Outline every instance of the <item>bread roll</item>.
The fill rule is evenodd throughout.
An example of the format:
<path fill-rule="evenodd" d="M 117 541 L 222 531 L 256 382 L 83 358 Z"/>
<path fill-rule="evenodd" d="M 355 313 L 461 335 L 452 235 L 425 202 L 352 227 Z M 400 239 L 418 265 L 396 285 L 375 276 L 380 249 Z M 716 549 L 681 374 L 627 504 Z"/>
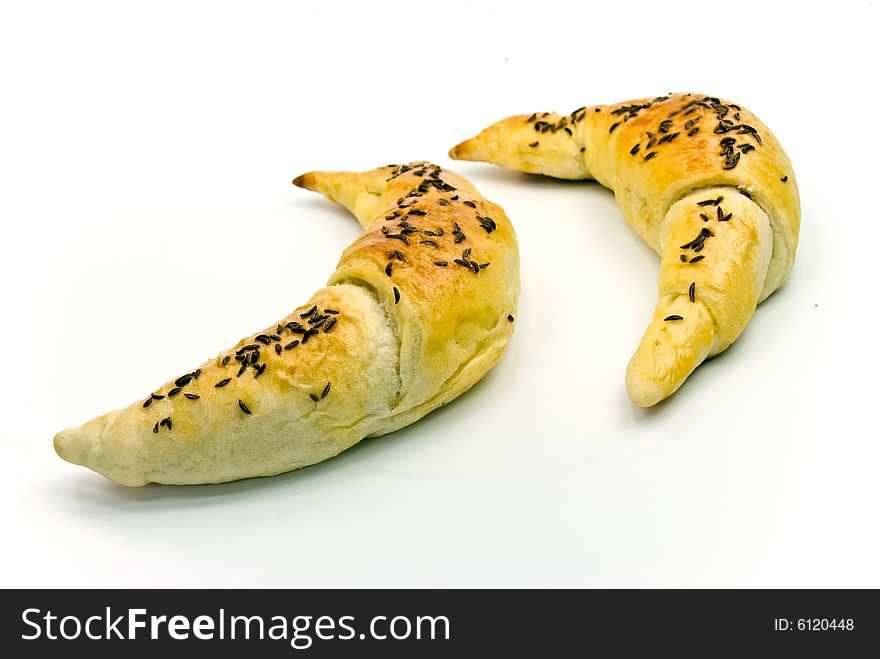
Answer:
<path fill-rule="evenodd" d="M 572 180 L 593 179 L 612 189 L 628 223 L 661 257 L 658 304 L 643 338 L 629 364 L 626 377 L 628 395 L 636 405 L 651 406 L 673 394 L 700 363 L 730 346 L 744 329 L 759 303 L 781 286 L 793 266 L 800 223 L 799 196 L 791 163 L 773 134 L 754 114 L 737 104 L 714 97 L 687 93 L 577 109 L 566 117 L 552 112 L 513 116 L 500 121 L 450 150 L 452 159 L 492 162 L 515 170 Z"/>
<path fill-rule="evenodd" d="M 88 467 L 123 485 L 214 483 L 286 472 L 330 458 L 363 439 L 391 432 L 413 422 L 468 390 L 499 361 L 512 335 L 519 291 L 519 259 L 514 231 L 502 208 L 482 198 L 470 182 L 425 161 L 364 172 L 313 172 L 294 179 L 295 185 L 320 192 L 349 209 L 365 230 L 345 251 L 326 286 L 286 317 L 241 341 L 212 359 L 157 388 L 129 406 L 55 435 L 56 452 L 68 461 Z"/>

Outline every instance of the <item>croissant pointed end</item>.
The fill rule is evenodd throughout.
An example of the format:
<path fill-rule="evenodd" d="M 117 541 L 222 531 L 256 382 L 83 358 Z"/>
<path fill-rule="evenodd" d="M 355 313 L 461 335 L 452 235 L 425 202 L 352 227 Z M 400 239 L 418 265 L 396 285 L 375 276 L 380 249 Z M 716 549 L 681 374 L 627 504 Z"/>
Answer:
<path fill-rule="evenodd" d="M 298 187 L 306 189 L 313 190 L 315 183 L 315 178 L 314 173 L 307 173 L 296 177 L 292 180 L 292 184 Z"/>
<path fill-rule="evenodd" d="M 656 383 L 650 382 L 637 377 L 631 374 L 630 369 L 628 369 L 626 382 L 627 394 L 632 403 L 640 407 L 645 408 L 651 407 L 668 397 L 669 393 L 662 387 Z"/>
<path fill-rule="evenodd" d="M 451 149 L 448 154 L 452 160 L 479 161 L 484 161 L 485 157 L 476 139 L 473 138 L 460 143 Z"/>
<path fill-rule="evenodd" d="M 84 465 L 86 458 L 91 447 L 91 443 L 89 439 L 81 429 L 76 428 L 72 428 L 57 433 L 54 438 L 54 447 L 57 454 L 66 461 L 78 465 Z"/>
<path fill-rule="evenodd" d="M 627 366 L 626 385 L 628 395 L 632 402 L 641 407 L 650 407 L 671 396 L 708 355 L 713 342 L 712 325 L 697 304 L 694 309 L 687 309 L 688 317 L 669 313 L 669 309 L 663 306 L 658 309 L 639 346 Z"/>
<path fill-rule="evenodd" d="M 131 487 L 142 486 L 148 483 L 143 466 L 136 455 L 132 456 L 132 447 L 122 445 L 128 440 L 139 446 L 141 442 L 138 437 L 121 436 L 111 437 L 108 442 L 106 430 L 121 413 L 118 411 L 93 420 L 78 428 L 70 428 L 57 433 L 54 438 L 54 448 L 59 457 L 70 463 L 86 467 L 101 474 L 117 484 Z"/>
<path fill-rule="evenodd" d="M 628 396 L 635 405 L 645 408 L 653 406 L 673 393 L 680 384 L 675 346 L 667 340 L 658 340 L 656 332 L 649 330 L 627 366 L 626 375 L 626 387 Z"/>

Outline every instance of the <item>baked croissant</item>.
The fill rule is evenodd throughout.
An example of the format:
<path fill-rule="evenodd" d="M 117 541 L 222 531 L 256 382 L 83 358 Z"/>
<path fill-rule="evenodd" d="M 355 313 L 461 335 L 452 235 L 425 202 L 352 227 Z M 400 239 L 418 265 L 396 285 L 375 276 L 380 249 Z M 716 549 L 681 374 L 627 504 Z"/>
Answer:
<path fill-rule="evenodd" d="M 628 223 L 661 257 L 659 299 L 653 317 L 627 369 L 626 382 L 629 398 L 639 406 L 651 406 L 673 394 L 700 363 L 726 349 L 741 334 L 759 303 L 781 286 L 793 265 L 800 223 L 799 198 L 791 163 L 775 138 L 757 117 L 739 105 L 713 97 L 687 93 L 577 109 L 566 117 L 552 112 L 513 116 L 498 122 L 449 151 L 452 159 L 491 162 L 516 170 L 570 180 L 593 179 L 612 189 Z"/>
<path fill-rule="evenodd" d="M 213 483 L 281 473 L 331 458 L 366 437 L 382 435 L 406 426 L 466 391 L 500 360 L 512 334 L 519 291 L 519 257 L 513 228 L 500 207 L 482 198 L 469 181 L 429 163 L 420 162 L 363 172 L 312 172 L 294 179 L 295 185 L 320 192 L 350 210 L 365 230 L 345 251 L 327 285 L 290 315 L 155 390 L 134 404 L 55 435 L 56 452 L 68 462 L 84 465 L 123 485 Z"/>

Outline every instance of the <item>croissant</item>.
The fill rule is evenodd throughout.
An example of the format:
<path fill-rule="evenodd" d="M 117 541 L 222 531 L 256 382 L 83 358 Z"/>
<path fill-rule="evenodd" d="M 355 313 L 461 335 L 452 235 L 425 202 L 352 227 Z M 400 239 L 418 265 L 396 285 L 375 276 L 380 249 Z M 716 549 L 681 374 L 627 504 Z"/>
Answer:
<path fill-rule="evenodd" d="M 758 304 L 783 284 L 794 262 L 800 224 L 799 196 L 791 163 L 773 134 L 755 115 L 739 105 L 713 97 L 687 93 L 577 109 L 568 116 L 545 112 L 505 118 L 449 151 L 452 159 L 491 162 L 519 171 L 572 180 L 593 179 L 612 189 L 628 223 L 661 257 L 659 299 L 651 321 L 626 371 L 628 397 L 638 406 L 650 407 L 674 393 L 701 362 L 725 350 L 742 333 Z"/>
<path fill-rule="evenodd" d="M 64 460 L 91 468 L 121 485 L 213 483 L 281 473 L 328 459 L 367 437 L 378 436 L 402 428 L 467 391 L 499 361 L 512 335 L 519 292 L 519 258 L 515 233 L 502 208 L 482 198 L 469 181 L 426 161 L 363 172 L 312 172 L 294 179 L 294 185 L 319 192 L 350 210 L 365 230 L 344 252 L 327 285 L 293 313 L 162 386 L 126 408 L 109 413 L 54 436 L 55 449 Z"/>

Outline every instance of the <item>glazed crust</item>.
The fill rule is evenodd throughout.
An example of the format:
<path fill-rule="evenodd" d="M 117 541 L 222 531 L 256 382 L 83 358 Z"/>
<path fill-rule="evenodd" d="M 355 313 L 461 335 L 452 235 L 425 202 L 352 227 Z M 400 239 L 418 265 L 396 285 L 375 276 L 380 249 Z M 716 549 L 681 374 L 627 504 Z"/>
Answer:
<path fill-rule="evenodd" d="M 703 360 L 724 350 L 740 335 L 760 302 L 783 284 L 793 264 L 800 224 L 799 195 L 790 162 L 775 137 L 757 117 L 742 106 L 718 98 L 689 93 L 581 108 L 566 116 L 550 113 L 512 116 L 497 123 L 449 151 L 453 159 L 491 162 L 521 171 L 574 180 L 591 178 L 612 189 L 628 223 L 661 257 L 659 298 L 654 317 L 627 369 L 627 392 L 635 404 L 648 407 L 671 395 Z"/>
<path fill-rule="evenodd" d="M 429 163 L 420 162 L 363 172 L 313 172 L 294 179 L 296 185 L 321 192 L 350 210 L 366 230 L 343 254 L 328 285 L 290 315 L 239 342 L 195 370 L 174 379 L 134 404 L 55 435 L 55 449 L 63 459 L 88 467 L 123 485 L 213 483 L 285 472 L 330 458 L 366 437 L 385 434 L 409 424 L 468 390 L 500 359 L 512 334 L 519 291 L 519 259 L 514 231 L 502 209 L 482 198 L 467 180 Z"/>

